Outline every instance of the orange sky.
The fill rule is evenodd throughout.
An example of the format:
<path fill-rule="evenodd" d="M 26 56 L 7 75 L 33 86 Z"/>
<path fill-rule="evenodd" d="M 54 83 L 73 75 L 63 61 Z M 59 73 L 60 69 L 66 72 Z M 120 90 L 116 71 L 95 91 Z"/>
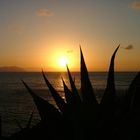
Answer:
<path fill-rule="evenodd" d="M 79 43 L 82 47 L 88 69 L 91 71 L 104 71 L 108 70 L 110 58 L 116 47 L 120 44 L 121 46 L 116 57 L 116 63 L 115 67 L 117 71 L 140 71 L 140 43 L 139 39 L 140 33 L 139 27 L 140 23 L 140 0 L 130 2 L 129 0 L 124 1 L 108 0 L 104 1 L 94 0 L 70 0 L 72 1 L 64 0 L 26 0 L 22 1 L 16 0 L 7 0 L 5 1 L 0 1 L 0 66 L 18 66 L 31 71 L 40 71 L 42 68 L 48 71 L 65 71 L 66 69 L 60 62 L 60 58 L 65 57 L 69 66 L 72 71 L 78 71 L 80 62 L 79 57 Z"/>

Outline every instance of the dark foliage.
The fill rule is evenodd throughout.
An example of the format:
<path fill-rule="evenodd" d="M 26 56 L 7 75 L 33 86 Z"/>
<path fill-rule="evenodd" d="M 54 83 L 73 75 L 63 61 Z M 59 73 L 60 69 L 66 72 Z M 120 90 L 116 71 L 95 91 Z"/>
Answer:
<path fill-rule="evenodd" d="M 112 55 L 108 74 L 107 85 L 103 96 L 101 100 L 100 104 L 97 102 L 94 90 L 92 86 L 89 78 L 87 69 L 81 47 L 80 46 L 81 62 L 81 87 L 80 96 L 78 91 L 72 78 L 69 68 L 67 67 L 68 75 L 71 88 L 70 90 L 62 78 L 63 83 L 66 102 L 63 99 L 51 84 L 42 70 L 42 74 L 51 94 L 55 101 L 58 109 L 51 104 L 47 101 L 40 97 L 30 89 L 30 87 L 23 81 L 22 81 L 28 91 L 32 97 L 35 104 L 36 105 L 41 118 L 41 121 L 33 127 L 30 126 L 33 115 L 33 113 L 31 113 L 28 123 L 26 128 L 22 128 L 20 132 L 18 132 L 7 138 L 11 140 L 20 140 L 33 139 L 59 140 L 57 139 L 66 140 L 93 140 L 108 139 L 112 140 L 136 139 L 140 139 L 140 71 L 137 75 L 130 85 L 130 86 L 125 95 L 121 100 L 118 97 L 115 88 L 114 65 L 115 56 L 119 48 L 119 45 Z"/>

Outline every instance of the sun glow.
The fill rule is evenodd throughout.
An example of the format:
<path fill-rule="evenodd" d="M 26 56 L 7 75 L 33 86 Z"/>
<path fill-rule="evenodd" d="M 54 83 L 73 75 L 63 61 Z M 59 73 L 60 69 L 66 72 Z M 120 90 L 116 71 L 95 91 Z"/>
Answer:
<path fill-rule="evenodd" d="M 65 56 L 61 57 L 58 59 L 58 64 L 59 62 L 60 67 L 64 67 L 68 64 L 68 60 L 67 57 L 63 57 Z"/>
<path fill-rule="evenodd" d="M 67 71 L 66 65 L 68 65 L 69 69 L 72 71 L 77 71 L 78 69 L 79 62 L 78 55 L 79 55 L 75 49 L 70 46 L 66 45 L 70 43 L 65 44 L 61 43 L 63 44 L 57 43 L 56 45 L 54 44 L 50 44 L 50 46 L 52 46 L 48 51 L 47 49 L 47 54 L 44 55 L 44 58 L 46 66 L 49 67 L 49 70 L 47 69 L 49 71 Z M 65 46 L 66 47 L 61 47 L 61 46 Z"/>

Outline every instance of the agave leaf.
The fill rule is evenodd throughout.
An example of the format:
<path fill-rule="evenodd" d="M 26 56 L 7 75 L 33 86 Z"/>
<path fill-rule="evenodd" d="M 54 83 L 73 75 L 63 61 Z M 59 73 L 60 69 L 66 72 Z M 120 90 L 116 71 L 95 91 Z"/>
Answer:
<path fill-rule="evenodd" d="M 81 100 L 77 89 L 73 80 L 69 69 L 68 66 L 66 66 L 67 68 L 68 75 L 70 83 L 73 96 L 73 97 L 78 104 L 81 104 Z"/>
<path fill-rule="evenodd" d="M 90 104 L 88 105 L 94 104 L 98 104 L 93 90 L 89 77 L 87 69 L 84 58 L 81 47 L 80 48 L 81 62 L 81 90 L 83 101 L 85 104 Z"/>
<path fill-rule="evenodd" d="M 64 112 L 66 104 L 65 102 L 58 93 L 53 87 L 50 83 L 46 77 L 44 72 L 42 71 L 43 76 L 46 83 L 55 101 L 61 112 Z"/>
<path fill-rule="evenodd" d="M 75 108 L 77 111 L 77 102 L 75 100 L 75 98 L 74 98 L 72 93 L 69 89 L 65 83 L 63 79 L 62 78 L 64 90 L 65 96 L 67 103 L 66 109 L 64 113 L 63 112 L 64 117 L 68 122 L 68 124 L 70 120 L 70 124 L 68 125 L 72 125 L 75 118 Z"/>
<path fill-rule="evenodd" d="M 27 129 L 30 128 L 33 116 L 34 112 L 33 110 L 32 113 L 31 113 L 26 127 Z"/>
<path fill-rule="evenodd" d="M 20 129 L 22 131 L 24 129 L 20 123 L 16 118 L 15 121 L 17 125 Z"/>
<path fill-rule="evenodd" d="M 129 87 L 128 91 L 125 98 L 125 103 L 128 110 L 131 109 L 131 111 L 135 109 L 135 110 L 140 112 L 140 72 L 138 72 L 138 73 L 134 79 L 131 83 Z"/>
<path fill-rule="evenodd" d="M 70 128 L 68 129 L 72 129 L 74 124 L 74 128 L 75 126 L 78 122 L 83 116 L 82 115 L 82 104 L 78 102 L 77 101 L 74 95 L 73 96 L 73 92 L 71 92 L 65 83 L 63 79 L 62 80 L 63 82 L 65 95 L 67 103 L 66 109 L 63 115 L 65 116 L 63 117 L 67 120 L 67 124 L 68 123 Z"/>
<path fill-rule="evenodd" d="M 107 82 L 107 86 L 105 90 L 105 92 L 101 101 L 101 104 L 105 104 L 108 103 L 106 104 L 114 102 L 114 99 L 116 95 L 115 91 L 116 92 L 115 88 L 114 73 L 114 64 L 115 56 L 120 46 L 121 45 L 119 45 L 114 52 L 111 58 L 111 60 L 109 70 Z"/>
<path fill-rule="evenodd" d="M 59 111 L 52 105 L 45 100 L 34 93 L 24 81 L 22 81 L 24 85 L 29 92 L 33 99 L 35 104 L 36 105 L 40 115 L 42 121 L 44 122 L 45 120 L 45 123 L 48 119 L 49 121 L 52 120 L 56 120 L 60 119 L 61 115 Z"/>
<path fill-rule="evenodd" d="M 71 104 L 73 100 L 72 93 L 67 86 L 64 81 L 62 77 L 62 79 L 64 90 L 65 96 L 67 104 Z"/>

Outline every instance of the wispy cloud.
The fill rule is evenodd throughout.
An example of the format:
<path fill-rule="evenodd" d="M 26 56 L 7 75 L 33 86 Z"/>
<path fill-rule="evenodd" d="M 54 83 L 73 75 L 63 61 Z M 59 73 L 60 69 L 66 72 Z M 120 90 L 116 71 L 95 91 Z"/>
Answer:
<path fill-rule="evenodd" d="M 73 53 L 73 50 L 68 50 L 67 53 Z"/>
<path fill-rule="evenodd" d="M 127 50 L 132 50 L 133 49 L 133 45 L 128 45 L 128 46 L 124 48 Z"/>
<path fill-rule="evenodd" d="M 44 8 L 45 9 L 39 9 L 37 12 L 37 16 L 44 17 L 50 17 L 54 15 L 54 13 L 53 12 L 49 10 Z"/>
<path fill-rule="evenodd" d="M 131 8 L 136 10 L 140 10 L 140 1 L 135 1 L 131 3 Z"/>
<path fill-rule="evenodd" d="M 12 26 L 11 24 L 8 28 L 9 30 L 18 34 L 20 34 L 24 32 L 25 28 L 23 25 L 19 24 L 13 24 Z"/>

